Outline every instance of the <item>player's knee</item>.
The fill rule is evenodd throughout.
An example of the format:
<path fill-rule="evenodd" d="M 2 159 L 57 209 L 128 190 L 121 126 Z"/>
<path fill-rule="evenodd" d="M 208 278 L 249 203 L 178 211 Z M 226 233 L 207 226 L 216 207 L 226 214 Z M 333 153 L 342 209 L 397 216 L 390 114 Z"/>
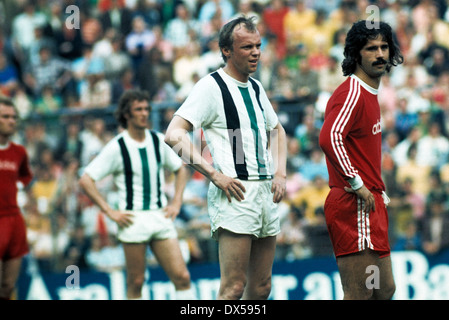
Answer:
<path fill-rule="evenodd" d="M 232 281 L 234 282 L 227 284 L 229 285 L 222 286 L 221 291 L 221 298 L 227 300 L 240 300 L 242 297 L 245 289 L 246 283 L 243 281 Z"/>
<path fill-rule="evenodd" d="M 271 292 L 271 281 L 266 281 L 261 283 L 255 288 L 252 299 L 259 300 L 267 300 Z"/>
<path fill-rule="evenodd" d="M 384 288 L 380 288 L 380 290 L 379 291 L 375 293 L 376 299 L 383 300 L 391 300 L 395 292 L 396 288 L 395 283 L 393 282 L 384 286 Z"/>
<path fill-rule="evenodd" d="M 373 298 L 374 296 L 374 290 L 373 288 L 369 288 L 364 284 L 355 281 L 350 283 L 346 283 L 346 285 L 343 285 L 344 296 L 344 300 L 369 300 Z"/>
<path fill-rule="evenodd" d="M 139 290 L 141 289 L 144 283 L 145 279 L 144 275 L 128 275 L 127 280 L 127 284 L 128 288 L 131 288 Z"/>
<path fill-rule="evenodd" d="M 189 271 L 186 269 L 187 270 L 180 271 L 177 273 L 172 277 L 172 281 L 174 284 L 176 289 L 178 290 L 182 290 L 190 287 L 190 281 L 191 283 L 190 275 Z"/>

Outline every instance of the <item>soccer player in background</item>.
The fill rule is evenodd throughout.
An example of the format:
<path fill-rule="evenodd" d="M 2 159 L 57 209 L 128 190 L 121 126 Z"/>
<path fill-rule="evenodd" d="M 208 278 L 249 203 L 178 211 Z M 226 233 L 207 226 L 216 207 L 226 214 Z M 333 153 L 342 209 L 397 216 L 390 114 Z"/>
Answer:
<path fill-rule="evenodd" d="M 388 233 L 388 215 L 386 207 L 389 201 L 381 174 L 381 115 L 377 95 L 382 75 L 404 61 L 399 49 L 394 41 L 391 27 L 382 21 L 377 24 L 365 21 L 359 21 L 352 26 L 347 35 L 344 51 L 345 58 L 342 64 L 343 74 L 349 77 L 334 92 L 327 104 L 324 121 L 320 134 L 319 143 L 325 155 L 329 174 L 329 185 L 331 189 L 326 200 L 324 209 L 328 229 L 339 269 L 345 299 L 389 299 L 394 295 L 395 287 L 392 271 Z M 367 283 L 367 278 L 371 273 L 369 266 L 376 266 L 379 287 L 375 287 Z"/>
<path fill-rule="evenodd" d="M 182 196 L 188 177 L 188 173 L 180 158 L 165 144 L 161 133 L 148 129 L 148 120 L 151 110 L 148 93 L 137 90 L 128 90 L 121 96 L 115 115 L 118 122 L 125 130 L 110 141 L 86 168 L 79 182 L 86 193 L 107 216 L 117 223 L 119 228 L 117 237 L 122 242 L 126 261 L 127 283 L 127 299 L 140 299 L 146 266 L 146 252 L 149 244 L 157 260 L 175 286 L 177 300 L 193 300 L 196 296 L 191 288 L 190 277 L 178 243 L 177 234 L 173 221 L 179 213 L 182 203 Z M 97 189 L 96 182 L 112 174 L 119 191 L 119 210 L 112 209 Z M 169 203 L 164 192 L 164 168 L 175 173 L 175 194 Z"/>
<path fill-rule="evenodd" d="M 27 152 L 24 147 L 15 143 L 10 140 L 11 136 L 16 132 L 18 113 L 12 101 L 6 98 L 0 97 L 0 178 L 0 217 L 0 300 L 6 300 L 10 299 L 19 275 L 23 256 L 29 252 L 27 239 L 25 222 L 17 202 L 18 182 L 26 186 L 31 182 L 32 178 Z"/>
<path fill-rule="evenodd" d="M 210 179 L 208 202 L 212 237 L 218 241 L 221 278 L 218 299 L 267 299 L 271 290 L 271 277 L 276 244 L 276 236 L 280 230 L 279 215 L 276 208 L 284 196 L 286 180 L 286 138 L 285 133 L 261 84 L 249 76 L 256 71 L 260 56 L 261 37 L 252 19 L 240 17 L 232 20 L 222 27 L 219 36 L 219 46 L 226 65 L 199 80 L 185 101 L 176 112 L 167 129 L 165 140 L 189 165 Z M 202 128 L 213 160 L 213 165 L 209 164 L 188 137 L 190 131 Z"/>

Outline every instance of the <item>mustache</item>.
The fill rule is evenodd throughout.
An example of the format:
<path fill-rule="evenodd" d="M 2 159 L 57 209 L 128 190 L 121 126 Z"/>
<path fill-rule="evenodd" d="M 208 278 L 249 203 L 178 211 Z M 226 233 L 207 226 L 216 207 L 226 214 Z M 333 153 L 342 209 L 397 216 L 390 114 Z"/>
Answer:
<path fill-rule="evenodd" d="M 389 62 L 387 61 L 386 60 L 382 58 L 378 58 L 378 60 L 371 65 L 376 66 L 382 64 L 386 64 Z"/>

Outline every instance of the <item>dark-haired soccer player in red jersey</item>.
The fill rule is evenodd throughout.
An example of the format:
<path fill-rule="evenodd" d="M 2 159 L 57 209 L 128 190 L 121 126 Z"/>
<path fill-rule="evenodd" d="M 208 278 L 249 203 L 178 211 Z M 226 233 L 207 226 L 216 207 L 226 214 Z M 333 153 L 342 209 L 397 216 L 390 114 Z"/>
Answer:
<path fill-rule="evenodd" d="M 389 299 L 394 295 L 395 287 L 391 264 L 388 234 L 388 215 L 386 207 L 389 200 L 385 192 L 385 185 L 381 176 L 381 117 L 377 94 L 382 75 L 393 67 L 403 62 L 403 58 L 398 47 L 394 41 L 391 26 L 382 22 L 359 21 L 353 25 L 347 35 L 344 52 L 345 58 L 342 65 L 344 75 L 349 77 L 335 91 L 328 102 L 319 140 L 320 145 L 326 156 L 329 178 L 330 191 L 325 203 L 325 216 L 340 274 L 345 299 Z"/>
<path fill-rule="evenodd" d="M 26 226 L 24 220 L 17 202 L 18 182 L 26 186 L 32 179 L 32 174 L 29 165 L 27 153 L 24 147 L 10 141 L 10 137 L 15 133 L 17 124 L 17 111 L 11 100 L 4 98 L 0 98 L 0 191 L 0 300 L 10 299 L 20 272 L 22 257 L 29 252 L 26 234 Z"/>

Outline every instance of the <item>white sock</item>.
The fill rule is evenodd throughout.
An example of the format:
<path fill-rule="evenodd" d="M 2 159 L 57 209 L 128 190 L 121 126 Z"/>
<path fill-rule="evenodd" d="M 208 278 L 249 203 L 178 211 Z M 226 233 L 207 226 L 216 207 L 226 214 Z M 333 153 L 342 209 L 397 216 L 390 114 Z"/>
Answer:
<path fill-rule="evenodd" d="M 175 295 L 175 299 L 178 300 L 197 300 L 196 294 L 194 292 L 193 288 L 190 288 L 186 290 L 176 290 Z"/>

